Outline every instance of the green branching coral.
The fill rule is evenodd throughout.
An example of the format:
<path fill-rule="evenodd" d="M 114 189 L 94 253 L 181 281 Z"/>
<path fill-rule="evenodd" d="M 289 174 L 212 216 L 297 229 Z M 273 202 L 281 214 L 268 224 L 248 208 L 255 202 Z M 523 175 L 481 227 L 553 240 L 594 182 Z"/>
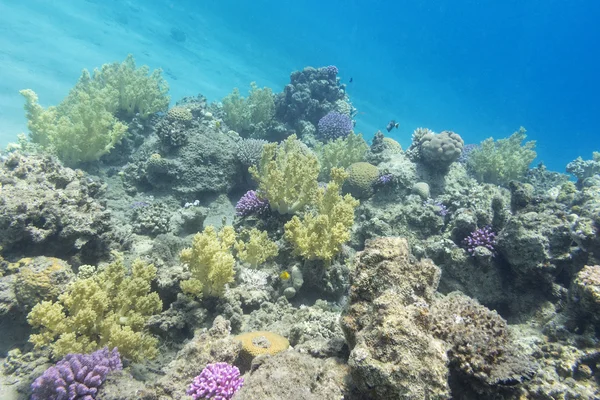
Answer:
<path fill-rule="evenodd" d="M 127 132 L 127 126 L 117 119 L 116 115 L 129 116 L 138 115 L 142 118 L 159 111 L 166 111 L 169 101 L 167 94 L 168 87 L 159 70 L 154 71 L 149 77 L 147 65 L 136 70 L 133 58 L 130 54 L 123 63 L 106 64 L 99 70 L 94 70 L 93 78 L 88 71 L 84 69 L 77 83 L 62 102 L 57 106 L 52 106 L 45 109 L 38 104 L 38 96 L 30 89 L 20 91 L 26 100 L 25 108 L 31 140 L 57 155 L 63 162 L 69 165 L 96 160 L 111 150 Z"/>
<path fill-rule="evenodd" d="M 350 230 L 354 221 L 354 210 L 360 203 L 349 194 L 342 196 L 340 193 L 342 185 L 348 174 L 342 169 L 333 168 L 331 172 L 331 180 L 325 188 L 319 188 L 316 198 L 314 211 L 307 211 L 302 218 L 295 216 L 285 224 L 285 230 L 284 237 L 293 245 L 295 253 L 306 259 L 319 259 L 329 263 L 333 257 L 340 252 L 342 244 L 350 239 Z"/>
<path fill-rule="evenodd" d="M 328 181 L 330 172 L 332 168 L 347 168 L 352 164 L 357 162 L 364 161 L 365 156 L 369 148 L 367 144 L 360 134 L 350 133 L 348 136 L 331 141 L 325 144 L 319 142 L 315 149 L 317 155 L 321 166 L 320 174 L 320 178 Z"/>
<path fill-rule="evenodd" d="M 279 145 L 275 143 L 270 143 L 264 146 L 259 166 L 250 166 L 249 171 L 258 184 L 258 190 L 261 197 L 269 200 L 271 209 L 282 214 L 291 214 L 299 211 L 307 205 L 314 203 L 318 187 L 319 163 L 317 158 L 304 144 L 297 140 L 295 135 L 291 135 Z"/>
<path fill-rule="evenodd" d="M 529 141 L 522 145 L 526 137 L 526 131 L 522 126 L 518 131 L 514 133 L 508 138 L 495 141 L 492 137 L 483 141 L 478 149 L 474 150 L 468 157 L 468 168 L 480 182 L 505 185 L 510 181 L 522 178 L 537 155 L 534 150 L 535 146 L 535 141 Z"/>
<path fill-rule="evenodd" d="M 224 122 L 232 129 L 244 136 L 252 136 L 256 138 L 264 135 L 266 125 L 270 122 L 275 113 L 275 106 L 273 94 L 271 89 L 266 87 L 262 89 L 258 88 L 255 82 L 252 82 L 248 98 L 241 97 L 239 89 L 235 88 L 232 93 L 225 97 L 222 102 L 225 113 Z"/>
<path fill-rule="evenodd" d="M 88 353 L 106 346 L 110 348 L 117 347 L 123 356 L 135 360 L 154 357 L 157 353 L 157 339 L 145 332 L 145 325 L 149 317 L 160 312 L 162 308 L 162 303 L 157 293 L 151 291 L 150 286 L 156 275 L 156 268 L 139 260 L 135 261 L 131 267 L 131 274 L 128 275 L 121 255 L 115 253 L 115 261 L 98 271 L 93 271 L 93 267 L 81 268 L 88 274 L 82 273 L 55 302 L 44 301 L 34 306 L 27 318 L 32 327 L 39 329 L 39 333 L 31 334 L 30 341 L 38 348 L 49 346 L 55 359 L 70 353 Z"/>
<path fill-rule="evenodd" d="M 225 285 L 233 281 L 234 273 L 233 268 L 235 264 L 235 259 L 232 253 L 232 249 L 236 242 L 236 235 L 232 226 L 225 226 L 217 233 L 213 225 L 208 225 L 203 232 L 194 235 L 192 246 L 181 251 L 180 256 L 182 262 L 187 264 L 192 276 L 190 279 L 181 282 L 181 287 L 184 292 L 195 296 L 218 297 L 224 293 Z"/>

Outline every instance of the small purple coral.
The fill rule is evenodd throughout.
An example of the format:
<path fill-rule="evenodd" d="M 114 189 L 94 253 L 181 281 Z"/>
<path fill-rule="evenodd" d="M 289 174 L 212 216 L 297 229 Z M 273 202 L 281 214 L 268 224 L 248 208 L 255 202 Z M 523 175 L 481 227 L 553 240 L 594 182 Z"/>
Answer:
<path fill-rule="evenodd" d="M 463 242 L 468 252 L 473 256 L 477 247 L 483 247 L 487 249 L 492 252 L 492 255 L 495 255 L 496 237 L 496 233 L 492 231 L 491 227 L 487 226 L 486 227 L 477 229 L 464 239 Z"/>
<path fill-rule="evenodd" d="M 338 73 L 339 72 L 337 67 L 333 65 L 329 65 L 331 66 L 324 67 L 324 68 L 328 75 L 335 77 Z"/>
<path fill-rule="evenodd" d="M 109 372 L 122 369 L 121 359 L 117 348 L 110 351 L 106 347 L 90 354 L 69 354 L 55 365 L 49 368 L 31 384 L 32 393 L 31 400 L 90 400 L 95 399 L 99 388 L 105 380 Z"/>
<path fill-rule="evenodd" d="M 268 200 L 260 198 L 255 190 L 250 190 L 244 194 L 236 204 L 236 215 L 244 217 L 254 214 L 263 214 L 268 211 L 270 206 Z"/>
<path fill-rule="evenodd" d="M 353 124 L 351 119 L 348 115 L 337 112 L 330 112 L 319 120 L 318 125 L 318 132 L 321 137 L 326 140 L 333 140 L 345 137 L 351 133 L 353 128 Z"/>
<path fill-rule="evenodd" d="M 244 381 L 238 368 L 222 361 L 221 363 L 208 364 L 189 386 L 187 393 L 195 400 L 203 399 L 220 400 L 230 400 L 236 392 L 242 387 Z"/>
<path fill-rule="evenodd" d="M 379 187 L 387 186 L 388 185 L 392 183 L 393 181 L 394 176 L 392 174 L 388 173 L 380 175 L 374 183 L 374 186 Z"/>

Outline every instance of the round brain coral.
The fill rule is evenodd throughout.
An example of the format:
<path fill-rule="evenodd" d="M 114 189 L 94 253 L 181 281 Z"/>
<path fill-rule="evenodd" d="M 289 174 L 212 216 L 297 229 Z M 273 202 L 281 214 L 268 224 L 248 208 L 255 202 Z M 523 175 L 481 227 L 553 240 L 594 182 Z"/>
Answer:
<path fill-rule="evenodd" d="M 188 108 L 177 106 L 168 110 L 167 115 L 167 117 L 171 120 L 186 123 L 191 121 L 193 117 L 191 112 Z"/>
<path fill-rule="evenodd" d="M 358 162 L 350 165 L 347 169 L 348 177 L 344 184 L 344 191 L 351 194 L 354 198 L 367 198 L 371 196 L 373 192 L 373 186 L 379 177 L 379 171 L 377 167 L 367 162 Z"/>
<path fill-rule="evenodd" d="M 275 333 L 267 331 L 257 331 L 240 334 L 234 338 L 242 342 L 242 349 L 240 354 L 243 360 L 249 364 L 255 357 L 263 354 L 274 355 L 283 351 L 289 347 L 289 341 L 284 337 Z"/>
<path fill-rule="evenodd" d="M 388 137 L 385 137 L 381 140 L 383 140 L 384 148 L 394 154 L 396 154 L 402 152 L 402 148 L 400 144 L 400 143 L 393 139 Z"/>

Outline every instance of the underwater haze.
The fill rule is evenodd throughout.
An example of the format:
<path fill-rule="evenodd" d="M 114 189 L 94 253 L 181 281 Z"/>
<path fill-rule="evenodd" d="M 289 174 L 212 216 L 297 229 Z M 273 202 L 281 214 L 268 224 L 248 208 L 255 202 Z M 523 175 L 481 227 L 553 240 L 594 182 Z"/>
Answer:
<path fill-rule="evenodd" d="M 17 2 L 0 0 L 0 123 L 0 142 L 3 146 L 27 129 L 19 89 L 33 88 L 44 106 L 56 104 L 66 95 L 84 67 L 90 69 L 133 53 L 138 63 L 163 68 L 173 99 L 201 93 L 211 100 L 219 100 L 237 86 L 245 94 L 251 80 L 280 92 L 288 81 L 289 73 L 307 66 L 335 65 L 357 110 L 356 127 L 367 139 L 393 119 L 401 124 L 392 136 L 407 147 L 412 131 L 421 125 L 436 131 L 451 130 L 460 134 L 467 143 L 478 143 L 487 137 L 502 138 L 524 125 L 529 139 L 537 140 L 538 159 L 554 170 L 563 172 L 567 163 L 578 156 L 590 158 L 592 148 L 597 144 L 600 80 L 598 74 L 600 31 L 600 3 L 593 1 L 517 0 L 401 1 L 251 1 L 65 1 L 30 0 Z"/>

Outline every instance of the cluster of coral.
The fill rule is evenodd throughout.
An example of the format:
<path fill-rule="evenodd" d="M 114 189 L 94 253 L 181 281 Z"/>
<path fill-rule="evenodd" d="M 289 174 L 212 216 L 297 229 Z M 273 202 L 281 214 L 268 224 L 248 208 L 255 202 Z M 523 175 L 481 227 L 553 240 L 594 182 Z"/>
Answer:
<path fill-rule="evenodd" d="M 572 161 L 564 174 L 530 166 L 536 156 L 534 142 L 527 142 L 524 128 L 506 138 L 467 145 L 457 132 L 416 128 L 408 149 L 380 132 L 365 138 L 354 129 L 355 111 L 334 66 L 297 70 L 280 94 L 252 83 L 246 98 L 236 89 L 220 102 L 210 103 L 202 96 L 184 98 L 169 108 L 168 87 L 160 72 L 137 67 L 131 55 L 122 63 L 108 64 L 90 74 L 86 70 L 65 100 L 55 107 L 41 108 L 32 90 L 23 90 L 30 134 L 0 153 L 0 317 L 2 372 L 14 382 L 15 398 L 52 399 L 338 399 L 600 399 L 600 156 Z"/>

